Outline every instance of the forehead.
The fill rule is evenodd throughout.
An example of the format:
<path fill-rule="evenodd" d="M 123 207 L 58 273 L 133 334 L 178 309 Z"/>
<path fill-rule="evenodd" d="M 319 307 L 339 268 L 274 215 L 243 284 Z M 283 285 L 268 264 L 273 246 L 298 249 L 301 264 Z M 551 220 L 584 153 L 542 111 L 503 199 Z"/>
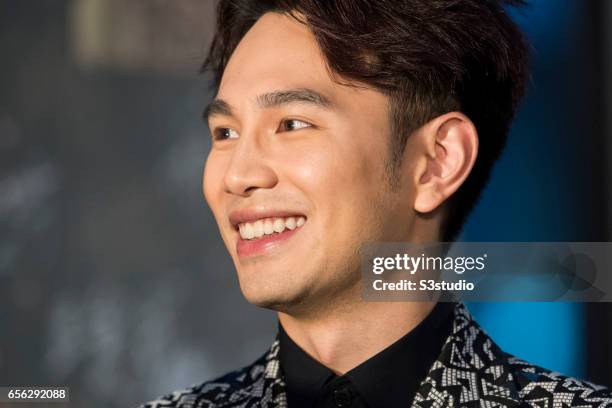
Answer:
<path fill-rule="evenodd" d="M 272 89 L 307 88 L 333 93 L 339 90 L 339 85 L 332 81 L 326 67 L 325 60 L 313 35 L 307 27 L 289 16 L 277 13 L 267 13 L 262 16 L 241 40 L 228 62 L 220 84 L 218 97 L 229 100 L 233 97 L 262 94 Z"/>
<path fill-rule="evenodd" d="M 241 40 L 228 62 L 221 81 L 217 98 L 223 100 L 239 110 L 244 109 L 250 110 L 256 103 L 258 97 L 270 92 L 294 89 L 310 89 L 320 94 L 328 100 L 336 113 L 353 120 L 358 116 L 361 120 L 380 125 L 382 120 L 388 119 L 388 99 L 382 92 L 361 83 L 358 87 L 339 84 L 331 77 L 321 50 L 312 32 L 304 25 L 290 16 L 277 13 L 268 13 L 263 15 Z"/>

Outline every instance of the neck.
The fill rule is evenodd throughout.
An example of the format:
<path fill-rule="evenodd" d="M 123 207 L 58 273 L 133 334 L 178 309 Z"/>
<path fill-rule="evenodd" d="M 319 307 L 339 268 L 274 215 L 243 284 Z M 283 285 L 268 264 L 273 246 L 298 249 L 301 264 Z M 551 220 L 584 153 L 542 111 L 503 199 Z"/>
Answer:
<path fill-rule="evenodd" d="M 338 374 L 342 375 L 380 352 L 415 328 L 433 309 L 435 302 L 366 302 L 360 299 L 348 305 L 321 313 L 317 313 L 316 317 L 301 315 L 295 315 L 279 312 L 279 319 L 284 329 L 294 342 L 315 359 Z"/>

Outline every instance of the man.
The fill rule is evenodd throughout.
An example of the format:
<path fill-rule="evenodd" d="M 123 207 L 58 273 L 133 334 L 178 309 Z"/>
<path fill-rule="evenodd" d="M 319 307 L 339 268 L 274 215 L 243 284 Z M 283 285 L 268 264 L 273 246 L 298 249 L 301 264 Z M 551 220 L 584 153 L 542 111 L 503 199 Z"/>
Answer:
<path fill-rule="evenodd" d="M 203 190 L 237 270 L 242 293 L 252 304 L 278 311 L 279 334 L 269 351 L 251 366 L 150 402 L 145 407 L 425 407 L 612 406 L 612 398 L 606 389 L 538 368 L 505 353 L 478 327 L 462 304 L 426 302 L 365 302 L 360 295 L 359 249 L 363 242 L 390 241 L 426 242 L 454 240 L 478 196 L 501 149 L 528 77 L 527 44 L 499 0 L 221 0 L 218 7 L 217 29 L 206 64 L 215 72 L 217 95 L 205 112 L 213 141 L 204 172 Z"/>

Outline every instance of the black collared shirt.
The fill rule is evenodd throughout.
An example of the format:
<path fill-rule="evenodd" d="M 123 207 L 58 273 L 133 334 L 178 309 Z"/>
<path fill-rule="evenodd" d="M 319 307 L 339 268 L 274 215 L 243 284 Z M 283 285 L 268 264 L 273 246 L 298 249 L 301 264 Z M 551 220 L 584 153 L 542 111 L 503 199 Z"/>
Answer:
<path fill-rule="evenodd" d="M 438 303 L 427 317 L 416 327 L 403 337 L 379 353 L 340 377 L 303 351 L 287 334 L 279 323 L 280 365 L 286 382 L 288 403 L 289 408 L 309 408 L 318 407 L 343 408 L 347 407 L 356 408 L 366 407 L 371 408 L 403 408 L 410 407 L 419 385 L 438 356 L 445 341 L 452 329 L 454 303 Z"/>

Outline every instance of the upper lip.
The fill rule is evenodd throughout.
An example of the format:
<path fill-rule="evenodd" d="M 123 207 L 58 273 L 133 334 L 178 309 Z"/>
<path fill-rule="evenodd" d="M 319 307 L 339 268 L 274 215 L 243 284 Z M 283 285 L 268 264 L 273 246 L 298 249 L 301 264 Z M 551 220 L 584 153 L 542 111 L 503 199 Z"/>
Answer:
<path fill-rule="evenodd" d="M 265 208 L 246 208 L 234 210 L 229 214 L 229 218 L 231 225 L 236 229 L 240 223 L 251 222 L 267 218 L 284 218 L 294 216 L 301 216 L 305 217 L 305 215 L 297 211 Z"/>

